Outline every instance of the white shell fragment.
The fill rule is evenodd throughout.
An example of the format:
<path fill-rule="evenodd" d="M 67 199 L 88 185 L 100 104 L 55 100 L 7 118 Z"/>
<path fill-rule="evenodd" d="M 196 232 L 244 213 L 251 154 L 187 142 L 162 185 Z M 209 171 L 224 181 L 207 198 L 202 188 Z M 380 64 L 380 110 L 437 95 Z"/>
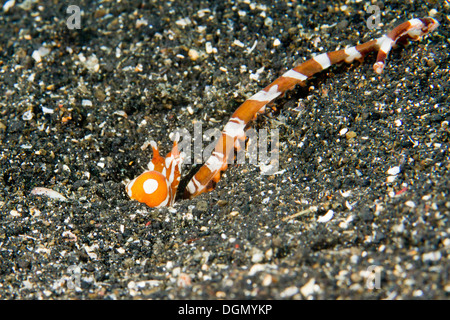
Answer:
<path fill-rule="evenodd" d="M 32 189 L 31 194 L 31 195 L 44 196 L 60 201 L 67 201 L 67 198 L 61 194 L 53 190 L 43 187 L 36 187 Z"/>
<path fill-rule="evenodd" d="M 54 112 L 54 110 L 53 109 L 42 106 L 42 112 L 45 114 L 53 114 Z"/>
<path fill-rule="evenodd" d="M 32 111 L 33 110 L 27 110 L 22 116 L 22 120 L 27 121 L 31 120 L 32 119 L 34 115 Z"/>
<path fill-rule="evenodd" d="M 400 172 L 400 167 L 398 166 L 394 166 L 396 167 L 390 167 L 392 168 L 388 169 L 386 173 L 387 173 L 388 177 L 386 179 L 387 182 L 390 183 L 394 182 L 396 180 L 397 176 Z"/>
<path fill-rule="evenodd" d="M 334 211 L 333 210 L 329 210 L 325 215 L 321 216 L 316 220 L 319 222 L 324 223 L 329 221 L 333 218 L 334 214 Z"/>

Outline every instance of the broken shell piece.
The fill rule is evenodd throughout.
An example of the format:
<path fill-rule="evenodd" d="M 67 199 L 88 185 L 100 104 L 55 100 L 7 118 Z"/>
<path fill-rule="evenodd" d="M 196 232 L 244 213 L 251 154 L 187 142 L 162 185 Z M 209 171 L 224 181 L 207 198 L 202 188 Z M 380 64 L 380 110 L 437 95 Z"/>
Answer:
<path fill-rule="evenodd" d="M 41 187 L 36 187 L 32 189 L 31 194 L 31 195 L 44 196 L 60 201 L 67 201 L 67 198 L 61 194 L 53 190 L 47 188 Z"/>

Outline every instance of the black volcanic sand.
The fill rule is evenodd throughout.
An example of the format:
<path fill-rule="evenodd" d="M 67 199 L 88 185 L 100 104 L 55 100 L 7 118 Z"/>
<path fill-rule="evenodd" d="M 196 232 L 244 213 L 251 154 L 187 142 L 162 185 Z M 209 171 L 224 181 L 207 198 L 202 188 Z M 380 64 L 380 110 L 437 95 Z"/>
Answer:
<path fill-rule="evenodd" d="M 51 1 L 17 3 L 0 15 L 0 135 L 1 139 L 0 186 L 0 299 L 270 299 L 449 299 L 449 271 L 450 226 L 449 123 L 449 6 L 440 1 L 433 7 L 427 0 L 387 5 L 381 9 L 381 29 L 368 29 L 364 2 L 333 6 L 328 1 L 288 2 L 281 1 L 233 2 L 197 0 L 188 4 L 184 1 L 71 2 L 82 9 L 80 29 L 67 28 L 67 4 Z M 152 155 L 148 140 L 157 140 L 163 155 L 171 149 L 170 132 L 182 127 L 192 133 L 195 121 L 203 121 L 203 130 L 222 127 L 241 102 L 294 66 L 317 53 L 325 52 L 377 38 L 404 20 L 433 15 L 442 25 L 420 42 L 393 50 L 381 77 L 373 73 L 374 54 L 367 56 L 365 62 L 333 67 L 275 102 L 276 110 L 253 121 L 253 129 L 279 129 L 279 166 L 277 174 L 263 175 L 260 167 L 251 164 L 231 165 L 213 191 L 190 200 L 178 200 L 174 208 L 153 209 L 128 198 L 123 185 L 143 171 Z M 51 189 L 66 197 L 66 201 L 30 194 L 35 186 Z M 184 166 L 187 175 L 194 166 Z"/>

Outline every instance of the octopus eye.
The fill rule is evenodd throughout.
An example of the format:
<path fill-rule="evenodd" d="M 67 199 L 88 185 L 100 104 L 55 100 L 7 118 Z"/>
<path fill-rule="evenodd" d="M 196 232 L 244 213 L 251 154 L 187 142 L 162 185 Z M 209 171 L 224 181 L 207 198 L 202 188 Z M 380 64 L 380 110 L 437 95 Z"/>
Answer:
<path fill-rule="evenodd" d="M 167 181 L 164 175 L 156 171 L 148 171 L 143 173 L 128 184 L 126 188 L 128 194 L 130 198 L 146 204 L 151 207 L 157 207 L 164 206 L 168 204 L 170 198 L 170 194 Z"/>

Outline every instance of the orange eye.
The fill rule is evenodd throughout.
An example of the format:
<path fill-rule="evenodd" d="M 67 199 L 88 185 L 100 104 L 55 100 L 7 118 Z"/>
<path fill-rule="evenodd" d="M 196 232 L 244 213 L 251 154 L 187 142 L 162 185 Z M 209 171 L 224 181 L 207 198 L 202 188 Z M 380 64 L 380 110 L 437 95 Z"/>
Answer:
<path fill-rule="evenodd" d="M 151 207 L 155 207 L 164 206 L 168 203 L 170 196 L 166 178 L 160 173 L 155 171 L 148 171 L 143 173 L 135 179 L 130 182 L 126 187 L 128 195 L 133 199 L 146 204 Z"/>

